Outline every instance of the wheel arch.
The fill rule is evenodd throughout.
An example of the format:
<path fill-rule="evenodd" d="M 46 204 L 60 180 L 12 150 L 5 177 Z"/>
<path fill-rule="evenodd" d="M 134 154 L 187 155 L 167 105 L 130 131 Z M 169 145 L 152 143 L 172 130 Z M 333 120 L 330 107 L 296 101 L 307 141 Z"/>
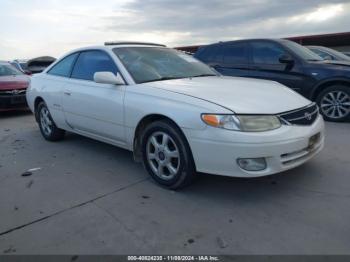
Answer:
<path fill-rule="evenodd" d="M 344 78 L 331 78 L 333 79 L 328 79 L 321 82 L 315 87 L 314 88 L 311 95 L 311 99 L 314 101 L 316 100 L 318 95 L 324 90 L 329 87 L 335 85 L 341 85 L 346 86 L 350 88 L 350 79 Z"/>
<path fill-rule="evenodd" d="M 134 160 L 137 162 L 141 162 L 142 157 L 141 146 L 141 140 L 142 130 L 148 125 L 156 121 L 167 121 L 174 125 L 179 131 L 184 138 L 187 145 L 190 151 L 193 160 L 193 156 L 191 148 L 186 136 L 178 124 L 171 118 L 165 115 L 161 114 L 150 114 L 145 116 L 138 122 L 138 123 L 135 129 L 133 141 L 133 150 Z M 194 160 L 193 163 L 195 163 Z"/>

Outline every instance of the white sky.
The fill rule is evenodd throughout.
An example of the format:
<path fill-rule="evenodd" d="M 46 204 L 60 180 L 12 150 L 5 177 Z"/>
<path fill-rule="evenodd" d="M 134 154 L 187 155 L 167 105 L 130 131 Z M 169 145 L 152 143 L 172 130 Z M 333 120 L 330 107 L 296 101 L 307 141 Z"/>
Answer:
<path fill-rule="evenodd" d="M 106 41 L 132 40 L 163 43 L 172 46 L 217 42 L 223 40 L 251 37 L 279 37 L 310 34 L 350 31 L 350 1 L 314 0 L 301 1 L 253 0 L 240 1 L 228 0 L 210 0 L 204 1 L 190 0 L 116 0 L 11 0 L 0 0 L 0 60 L 21 59 L 44 55 L 49 55 L 57 57 L 74 48 L 90 45 L 101 44 Z"/>

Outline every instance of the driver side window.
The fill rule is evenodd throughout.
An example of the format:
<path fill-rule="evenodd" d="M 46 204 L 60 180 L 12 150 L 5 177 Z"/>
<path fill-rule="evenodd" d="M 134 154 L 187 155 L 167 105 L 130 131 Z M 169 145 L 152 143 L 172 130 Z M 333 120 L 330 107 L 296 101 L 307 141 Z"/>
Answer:
<path fill-rule="evenodd" d="M 108 54 L 100 50 L 93 50 L 89 51 L 85 51 L 81 52 L 74 67 L 71 78 L 93 81 L 94 79 L 94 74 L 97 72 L 111 72 L 115 74 L 118 74 L 118 69 L 115 63 Z"/>
<path fill-rule="evenodd" d="M 256 43 L 252 43 L 252 58 L 254 63 L 257 64 L 280 64 L 279 59 L 282 55 L 286 53 L 284 49 L 278 45 L 274 43 L 270 42 L 254 42 Z"/>

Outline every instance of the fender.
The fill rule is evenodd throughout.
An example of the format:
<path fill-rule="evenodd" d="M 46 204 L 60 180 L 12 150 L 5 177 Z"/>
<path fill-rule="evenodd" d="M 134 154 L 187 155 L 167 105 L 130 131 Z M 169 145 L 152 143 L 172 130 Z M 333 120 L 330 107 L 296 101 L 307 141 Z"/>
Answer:
<path fill-rule="evenodd" d="M 332 82 L 345 82 L 349 84 L 350 84 L 350 78 L 344 77 L 332 77 L 323 80 L 317 83 L 312 89 L 310 98 L 315 99 L 315 95 L 320 87 L 325 84 Z"/>

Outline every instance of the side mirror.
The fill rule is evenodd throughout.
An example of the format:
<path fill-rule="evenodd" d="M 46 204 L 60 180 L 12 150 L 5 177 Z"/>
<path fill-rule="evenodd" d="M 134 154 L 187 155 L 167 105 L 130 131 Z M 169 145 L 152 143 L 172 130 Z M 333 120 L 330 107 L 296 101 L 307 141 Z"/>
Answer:
<path fill-rule="evenodd" d="M 281 63 L 286 64 L 290 64 L 294 63 L 294 59 L 289 55 L 288 54 L 284 54 L 280 56 L 279 61 Z"/>
<path fill-rule="evenodd" d="M 97 83 L 105 84 L 120 85 L 124 85 L 125 83 L 120 74 L 115 75 L 114 73 L 110 72 L 96 72 L 94 75 L 94 81 Z"/>

